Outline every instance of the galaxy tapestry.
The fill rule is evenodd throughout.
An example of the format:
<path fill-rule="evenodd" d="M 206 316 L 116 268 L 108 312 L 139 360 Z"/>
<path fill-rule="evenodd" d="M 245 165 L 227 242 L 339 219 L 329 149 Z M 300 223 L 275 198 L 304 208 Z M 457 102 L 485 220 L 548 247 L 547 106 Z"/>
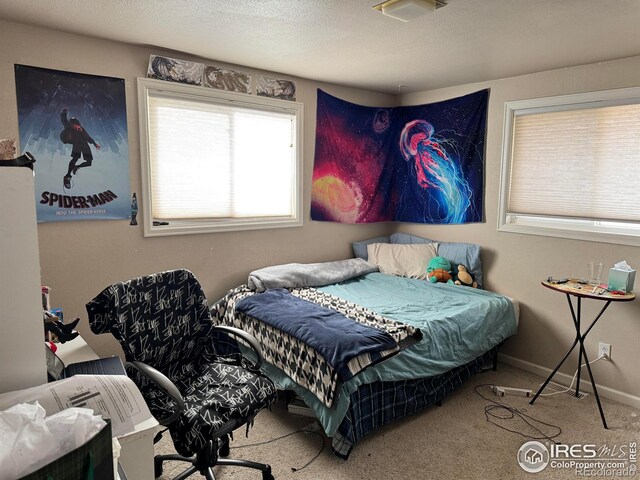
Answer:
<path fill-rule="evenodd" d="M 483 90 L 461 97 L 432 104 L 386 108 L 368 107 L 347 102 L 318 90 L 315 157 L 312 188 L 311 219 L 353 224 L 392 221 L 433 224 L 458 224 L 483 221 L 484 154 L 487 106 L 489 90 Z"/>
<path fill-rule="evenodd" d="M 128 141 L 124 80 L 20 65 L 15 65 L 15 72 L 21 153 L 28 151 L 36 157 L 35 168 L 36 208 L 38 222 L 107 219 L 126 219 L 130 217 L 130 195 Z"/>

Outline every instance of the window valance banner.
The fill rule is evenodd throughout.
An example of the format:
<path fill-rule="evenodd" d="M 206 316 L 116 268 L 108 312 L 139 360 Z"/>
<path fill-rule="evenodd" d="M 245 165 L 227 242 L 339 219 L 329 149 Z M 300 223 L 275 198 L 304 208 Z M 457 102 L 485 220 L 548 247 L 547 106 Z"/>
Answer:
<path fill-rule="evenodd" d="M 129 153 L 125 95 L 125 83 L 123 79 L 75 73 L 21 65 L 15 65 L 15 75 L 21 152 L 29 151 L 36 158 L 35 169 L 36 209 L 38 222 L 108 219 L 128 219 L 131 214 L 131 201 L 129 175 Z"/>
<path fill-rule="evenodd" d="M 486 119 L 489 89 L 433 104 L 384 108 L 364 106 L 344 101 L 318 89 L 315 157 L 312 185 L 311 219 L 352 224 L 394 221 L 431 224 L 457 224 L 481 222 L 483 218 L 483 196 Z"/>

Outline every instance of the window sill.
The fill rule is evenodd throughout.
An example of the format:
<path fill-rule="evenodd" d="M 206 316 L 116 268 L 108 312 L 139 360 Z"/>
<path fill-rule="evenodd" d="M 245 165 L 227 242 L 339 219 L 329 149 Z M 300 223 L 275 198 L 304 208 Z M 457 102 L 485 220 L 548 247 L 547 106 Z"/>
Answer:
<path fill-rule="evenodd" d="M 570 229 L 546 226 L 506 223 L 498 226 L 498 231 L 503 232 L 533 235 L 562 238 L 587 241 L 614 244 L 636 246 L 640 246 L 640 232 L 637 234 L 626 234 L 607 231 L 598 231 L 586 229 Z"/>
<path fill-rule="evenodd" d="M 290 218 L 276 219 L 270 218 L 268 219 L 252 219 L 234 220 L 226 219 L 218 221 L 211 221 L 185 220 L 166 222 L 155 222 L 145 219 L 144 228 L 144 236 L 148 237 L 212 233 L 269 229 L 301 227 L 303 223 L 302 219 L 294 219 Z"/>

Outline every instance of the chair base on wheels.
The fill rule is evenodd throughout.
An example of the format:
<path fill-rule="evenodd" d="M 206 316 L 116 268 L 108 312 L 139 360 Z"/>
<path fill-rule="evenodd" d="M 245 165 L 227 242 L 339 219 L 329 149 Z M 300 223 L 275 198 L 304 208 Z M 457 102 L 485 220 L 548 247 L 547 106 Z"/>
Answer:
<path fill-rule="evenodd" d="M 270 465 L 246 460 L 221 458 L 219 457 L 229 455 L 229 443 L 228 438 L 222 438 L 219 445 L 218 439 L 209 441 L 207 446 L 194 457 L 186 457 L 176 454 L 155 455 L 154 460 L 154 473 L 156 478 L 161 477 L 163 470 L 162 462 L 168 460 L 189 462 L 193 465 L 183 472 L 176 476 L 173 480 L 183 480 L 195 473 L 199 473 L 204 476 L 207 480 L 215 480 L 215 476 L 213 471 L 213 467 L 218 466 L 233 466 L 250 468 L 262 471 L 262 480 L 274 480 Z"/>

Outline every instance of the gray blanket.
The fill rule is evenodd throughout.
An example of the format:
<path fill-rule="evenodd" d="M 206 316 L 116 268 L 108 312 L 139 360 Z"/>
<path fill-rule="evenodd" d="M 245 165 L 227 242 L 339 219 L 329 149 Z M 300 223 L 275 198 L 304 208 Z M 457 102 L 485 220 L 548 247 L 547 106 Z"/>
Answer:
<path fill-rule="evenodd" d="M 248 278 L 248 285 L 250 289 L 260 293 L 271 288 L 283 288 L 316 287 L 340 282 L 379 270 L 377 265 L 372 264 L 360 258 L 351 259 L 328 262 L 307 264 L 294 263 L 267 267 L 251 272 Z"/>

